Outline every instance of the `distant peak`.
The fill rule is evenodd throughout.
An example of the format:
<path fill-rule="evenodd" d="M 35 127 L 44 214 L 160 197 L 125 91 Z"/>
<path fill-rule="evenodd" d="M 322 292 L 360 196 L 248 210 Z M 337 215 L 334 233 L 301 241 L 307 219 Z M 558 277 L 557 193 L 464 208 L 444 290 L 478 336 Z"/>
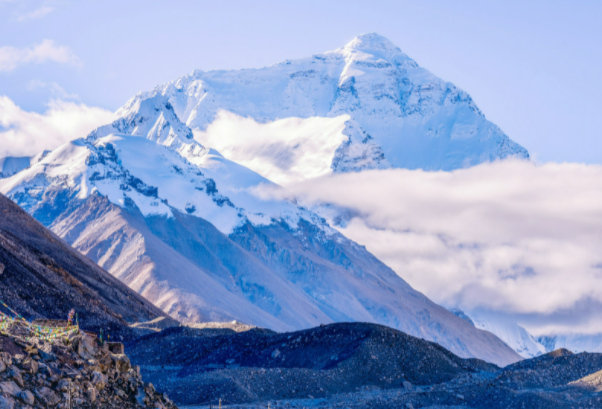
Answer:
<path fill-rule="evenodd" d="M 369 33 L 360 35 L 355 38 L 344 47 L 347 49 L 362 50 L 362 49 L 366 50 L 391 51 L 402 52 L 399 48 L 388 39 L 376 33 Z"/>

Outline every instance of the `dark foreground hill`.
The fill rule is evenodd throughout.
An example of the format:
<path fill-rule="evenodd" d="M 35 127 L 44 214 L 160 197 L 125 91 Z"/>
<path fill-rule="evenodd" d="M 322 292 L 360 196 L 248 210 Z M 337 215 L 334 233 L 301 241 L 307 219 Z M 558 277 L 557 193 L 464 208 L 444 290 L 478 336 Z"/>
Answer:
<path fill-rule="evenodd" d="M 165 316 L 163 312 L 91 261 L 77 252 L 21 209 L 18 205 L 0 194 L 0 299 L 29 320 L 39 318 L 66 319 L 71 308 L 78 312 L 79 325 L 83 328 L 98 332 L 102 329 L 113 335 L 114 339 L 131 339 L 136 335 L 128 326 L 128 322 L 148 321 L 158 317 Z M 6 309 L 0 305 L 0 310 L 6 313 Z"/>
<path fill-rule="evenodd" d="M 269 401 L 272 408 L 288 407 L 335 408 L 423 408 L 555 408 L 602 407 L 602 397 L 596 391 L 602 390 L 602 371 L 602 354 L 550 354 L 503 368 L 475 359 L 462 359 L 438 345 L 380 325 L 359 323 L 340 323 L 289 333 L 277 333 L 257 328 L 240 334 L 228 329 L 200 329 L 177 327 L 143 337 L 126 346 L 133 363 L 140 365 L 145 378 L 180 404 L 197 405 L 217 403 L 220 398 L 232 408 L 266 408 Z"/>

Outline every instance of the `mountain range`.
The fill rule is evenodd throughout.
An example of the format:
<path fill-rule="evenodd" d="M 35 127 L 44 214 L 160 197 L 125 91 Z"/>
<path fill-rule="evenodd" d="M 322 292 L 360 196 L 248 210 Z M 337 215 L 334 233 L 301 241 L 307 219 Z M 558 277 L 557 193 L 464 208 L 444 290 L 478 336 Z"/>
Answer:
<path fill-rule="evenodd" d="M 361 246 L 344 237 L 317 214 L 291 200 L 258 196 L 257 189 L 306 179 L 328 173 L 392 167 L 450 170 L 510 156 L 528 158 L 528 153 L 483 116 L 467 93 L 427 72 L 382 36 L 371 34 L 361 36 L 339 50 L 296 61 L 289 61 L 258 70 L 198 72 L 134 97 L 117 112 L 119 119 L 90 133 L 87 137 L 66 143 L 11 176 L 0 180 L 0 190 L 68 243 L 164 311 L 182 322 L 236 320 L 281 331 L 294 330 L 335 322 L 358 321 L 384 324 L 415 336 L 436 342 L 461 357 L 476 357 L 504 366 L 522 358 L 491 332 L 482 331 L 429 300 Z M 256 141 L 226 132 L 217 144 L 212 127 L 221 121 L 233 123 L 250 121 L 259 128 L 276 123 L 285 131 Z M 294 128 L 312 132 L 291 133 Z"/>

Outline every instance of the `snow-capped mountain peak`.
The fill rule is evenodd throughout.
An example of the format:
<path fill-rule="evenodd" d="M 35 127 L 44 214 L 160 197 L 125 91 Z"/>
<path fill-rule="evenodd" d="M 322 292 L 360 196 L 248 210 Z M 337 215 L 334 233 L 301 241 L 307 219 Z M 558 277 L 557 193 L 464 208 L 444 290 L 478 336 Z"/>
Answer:
<path fill-rule="evenodd" d="M 206 154 L 208 150 L 195 140 L 189 127 L 180 121 L 168 99 L 160 94 L 152 92 L 153 93 L 140 93 L 131 99 L 121 108 L 117 112 L 119 119 L 110 124 L 99 127 L 89 134 L 86 139 L 90 142 L 112 134 L 137 136 L 145 138 L 176 151 L 184 157 L 189 159 L 201 157 Z"/>
<path fill-rule="evenodd" d="M 343 49 L 347 51 L 358 50 L 368 53 L 375 52 L 382 52 L 400 54 L 402 53 L 401 49 L 394 44 L 388 39 L 374 32 L 360 35 L 356 37 L 344 46 Z"/>
<path fill-rule="evenodd" d="M 285 61 L 265 68 L 224 71 L 197 71 L 155 88 L 152 95 L 160 94 L 167 98 L 178 118 L 192 130 L 204 145 L 218 149 L 226 157 L 276 181 L 273 171 L 262 166 L 265 161 L 256 160 L 257 147 L 248 140 L 257 139 L 274 148 L 274 156 L 296 158 L 297 164 L 291 170 L 311 167 L 336 171 L 336 163 L 361 163 L 361 166 L 347 166 L 344 171 L 357 171 L 387 167 L 433 170 L 452 170 L 507 157 L 529 158 L 528 152 L 510 139 L 495 125 L 488 121 L 468 94 L 422 68 L 389 40 L 375 33 L 369 33 L 357 37 L 341 48 L 306 58 Z M 331 132 L 346 121 L 352 121 L 353 127 L 370 136 L 372 148 L 367 152 L 345 129 Z M 290 174 L 288 169 L 282 168 L 279 182 L 298 181 L 299 174 Z M 304 154 L 315 149 L 316 144 L 328 148 L 316 163 L 315 156 Z M 362 161 L 350 156 L 362 151 Z M 307 179 L 324 174 L 307 173 Z M 306 122 L 314 124 L 320 122 L 321 126 L 305 126 Z M 296 143 L 287 144 L 293 134 Z M 277 123 L 279 133 L 271 132 Z"/>
<path fill-rule="evenodd" d="M 98 128 L 90 134 L 89 138 L 95 139 L 114 133 L 141 136 L 166 146 L 173 144 L 176 139 L 188 143 L 193 139 L 192 131 L 180 121 L 168 99 L 158 93 L 141 93 L 130 99 L 117 113 L 119 119 L 110 124 Z"/>

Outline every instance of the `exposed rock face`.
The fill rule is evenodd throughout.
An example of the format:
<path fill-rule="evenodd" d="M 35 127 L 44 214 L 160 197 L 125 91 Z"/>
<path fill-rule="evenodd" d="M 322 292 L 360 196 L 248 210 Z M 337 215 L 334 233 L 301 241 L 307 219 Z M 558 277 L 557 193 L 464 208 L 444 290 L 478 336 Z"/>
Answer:
<path fill-rule="evenodd" d="M 77 309 L 80 324 L 85 328 L 97 331 L 102 328 L 117 337 L 131 338 L 135 335 L 129 328 L 125 320 L 132 321 L 147 320 L 166 315 L 163 312 L 72 248 L 22 210 L 13 202 L 0 194 L 0 266 L 3 266 L 3 272 L 0 276 L 0 299 L 27 318 L 66 318 L 71 308 Z"/>
<path fill-rule="evenodd" d="M 217 402 L 221 398 L 231 408 L 264 409 L 269 401 L 272 408 L 375 408 L 384 409 L 405 407 L 497 409 L 517 408 L 548 409 L 602 407 L 601 384 L 602 354 L 571 354 L 566 351 L 558 351 L 502 368 L 474 359 L 461 359 L 436 344 L 415 338 L 389 328 L 371 324 L 334 324 L 298 332 L 279 334 L 259 328 L 240 333 L 225 329 L 195 329 L 184 327 L 174 328 L 138 339 L 128 346 L 133 362 L 141 365 L 141 372 L 161 391 L 167 391 L 179 403 L 192 405 L 202 402 Z"/>
<path fill-rule="evenodd" d="M 11 371 L 0 371 L 0 408 L 60 408 L 64 409 L 80 407 L 99 408 L 137 408 L 141 407 L 160 408 L 177 408 L 166 395 L 157 393 L 152 385 L 143 382 L 138 367 L 132 367 L 126 355 L 114 355 L 84 333 L 71 333 L 68 337 L 58 338 L 48 341 L 33 337 L 26 340 L 18 335 L 18 327 L 13 324 L 3 330 L 9 334 L 0 335 L 2 341 L 0 359 L 4 364 L 11 367 Z M 33 372 L 32 361 L 40 371 Z M 20 382 L 14 382 L 15 374 L 19 376 Z"/>

